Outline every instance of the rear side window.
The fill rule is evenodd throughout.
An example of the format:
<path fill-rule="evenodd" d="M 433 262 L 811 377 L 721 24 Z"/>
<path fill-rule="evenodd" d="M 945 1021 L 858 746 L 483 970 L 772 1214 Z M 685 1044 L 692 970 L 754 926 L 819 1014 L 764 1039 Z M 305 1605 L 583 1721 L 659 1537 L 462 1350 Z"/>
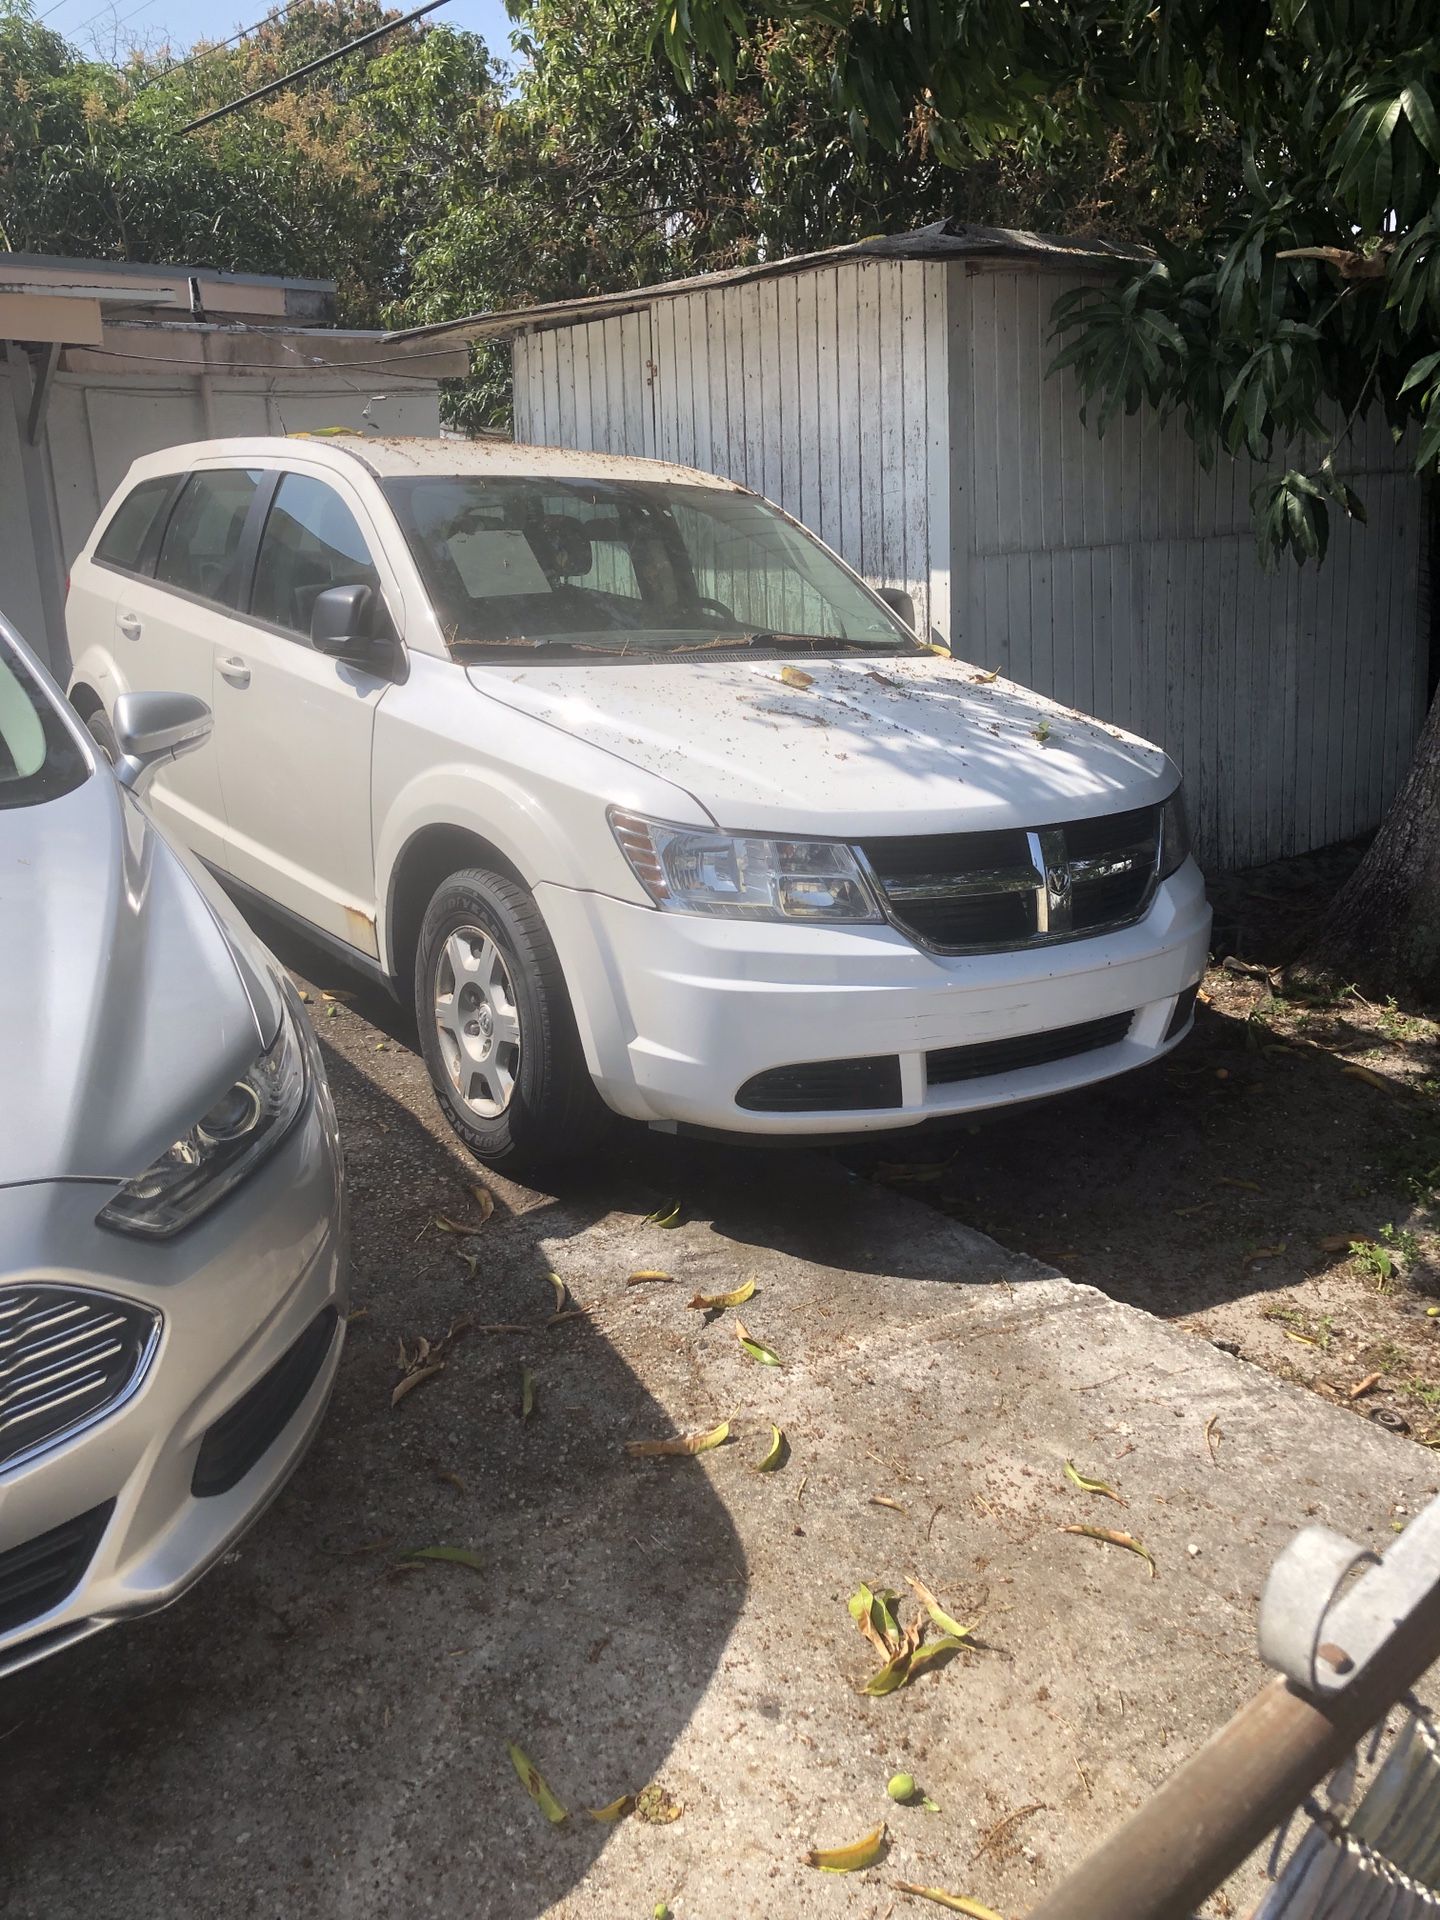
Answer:
<path fill-rule="evenodd" d="M 155 568 L 155 580 L 223 605 L 234 605 L 234 562 L 246 517 L 260 477 L 258 470 L 214 470 L 195 473 L 187 480 L 164 533 Z"/>
<path fill-rule="evenodd" d="M 124 499 L 110 520 L 96 546 L 93 557 L 102 563 L 128 571 L 138 571 L 142 555 L 159 515 L 175 484 L 173 475 L 141 482 Z"/>
<path fill-rule="evenodd" d="M 250 606 L 252 616 L 308 638 L 316 597 L 330 587 L 360 584 L 370 587 L 379 602 L 380 582 L 365 538 L 351 511 L 331 486 L 308 476 L 288 472 L 282 479 L 268 515 L 259 545 Z"/>

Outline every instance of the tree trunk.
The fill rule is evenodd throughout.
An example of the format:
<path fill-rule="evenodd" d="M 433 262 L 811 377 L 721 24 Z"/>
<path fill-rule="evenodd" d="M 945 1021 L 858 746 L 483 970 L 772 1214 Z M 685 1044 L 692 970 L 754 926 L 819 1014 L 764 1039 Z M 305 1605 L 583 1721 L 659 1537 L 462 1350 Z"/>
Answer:
<path fill-rule="evenodd" d="M 1370 998 L 1392 995 L 1408 1004 L 1440 1002 L 1440 696 L 1436 696 L 1421 733 L 1412 765 L 1391 809 L 1361 863 L 1335 897 L 1301 961 L 1300 971 L 1356 983 Z"/>

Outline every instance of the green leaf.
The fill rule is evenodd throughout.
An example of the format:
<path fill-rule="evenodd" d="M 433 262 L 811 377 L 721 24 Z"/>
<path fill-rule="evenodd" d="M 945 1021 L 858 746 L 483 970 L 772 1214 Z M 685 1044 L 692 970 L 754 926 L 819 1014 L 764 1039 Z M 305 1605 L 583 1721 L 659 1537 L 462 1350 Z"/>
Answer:
<path fill-rule="evenodd" d="M 1417 81 L 1408 84 L 1400 93 L 1400 104 L 1419 142 L 1434 161 L 1440 162 L 1440 122 L 1429 94 L 1423 85 Z"/>
<path fill-rule="evenodd" d="M 554 1796 L 545 1780 L 519 1746 L 511 1743 L 506 1747 L 515 1772 L 548 1821 L 555 1825 L 563 1823 L 568 1817 L 567 1811 Z"/>
<path fill-rule="evenodd" d="M 472 1549 L 456 1546 L 438 1545 L 408 1550 L 401 1555 L 401 1559 L 433 1561 L 458 1565 L 479 1572 L 485 1570 L 485 1564 L 479 1554 Z"/>

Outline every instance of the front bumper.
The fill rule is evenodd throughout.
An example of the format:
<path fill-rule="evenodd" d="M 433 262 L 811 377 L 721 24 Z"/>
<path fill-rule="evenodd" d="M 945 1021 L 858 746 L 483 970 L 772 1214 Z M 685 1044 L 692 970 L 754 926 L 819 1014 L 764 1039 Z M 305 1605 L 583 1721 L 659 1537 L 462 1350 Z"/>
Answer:
<path fill-rule="evenodd" d="M 95 1226 L 94 1218 L 110 1189 L 98 1183 L 67 1182 L 0 1190 L 0 1285 L 74 1286 L 144 1304 L 162 1315 L 157 1343 L 141 1378 L 121 1403 L 76 1434 L 0 1472 L 0 1586 L 28 1546 L 83 1516 L 95 1516 L 95 1545 L 77 1563 L 78 1580 L 58 1602 L 0 1632 L 0 1675 L 15 1670 L 113 1623 L 165 1607 L 203 1574 L 278 1492 L 319 1426 L 339 1364 L 348 1273 L 342 1166 L 335 1115 L 313 1036 L 304 1026 L 312 1081 L 304 1111 L 272 1157 L 219 1205 L 169 1242 L 145 1242 Z M 206 1436 L 209 1474 L 210 1493 L 194 1491 Z"/>
<path fill-rule="evenodd" d="M 536 895 L 564 969 L 591 1072 L 608 1105 L 631 1118 L 727 1132 L 781 1136 L 875 1132 L 1060 1093 L 1145 1064 L 1180 1041 L 1190 1021 L 1171 1027 L 1179 999 L 1200 980 L 1206 965 L 1211 918 L 1199 869 L 1189 860 L 1157 892 L 1142 920 L 1120 931 L 1050 947 L 973 956 L 942 956 L 925 951 L 888 926 L 829 928 L 740 922 L 655 911 L 596 894 L 542 885 Z M 898 1060 L 898 1104 L 874 1108 L 763 1112 L 740 1106 L 735 1095 L 752 1077 L 806 1062 Z M 929 1054 L 1068 1028 L 1126 1014 L 1134 1015 L 1122 1037 L 1098 1049 L 951 1083 L 930 1084 Z"/>

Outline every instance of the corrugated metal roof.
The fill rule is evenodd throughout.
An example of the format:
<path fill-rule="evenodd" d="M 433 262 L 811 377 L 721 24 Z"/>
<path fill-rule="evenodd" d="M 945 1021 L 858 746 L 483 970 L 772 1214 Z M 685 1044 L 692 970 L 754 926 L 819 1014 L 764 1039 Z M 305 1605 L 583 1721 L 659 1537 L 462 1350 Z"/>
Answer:
<path fill-rule="evenodd" d="M 852 259 L 985 259 L 1099 267 L 1151 258 L 1145 250 L 1118 243 L 967 224 L 956 221 L 941 221 L 900 234 L 875 236 L 823 250 L 707 273 L 630 290 L 584 296 L 492 312 L 400 331 L 386 337 L 397 341 L 449 335 L 474 340 L 502 337 L 537 328 L 552 328 L 646 308 L 653 303 L 712 288 L 780 277 Z"/>

